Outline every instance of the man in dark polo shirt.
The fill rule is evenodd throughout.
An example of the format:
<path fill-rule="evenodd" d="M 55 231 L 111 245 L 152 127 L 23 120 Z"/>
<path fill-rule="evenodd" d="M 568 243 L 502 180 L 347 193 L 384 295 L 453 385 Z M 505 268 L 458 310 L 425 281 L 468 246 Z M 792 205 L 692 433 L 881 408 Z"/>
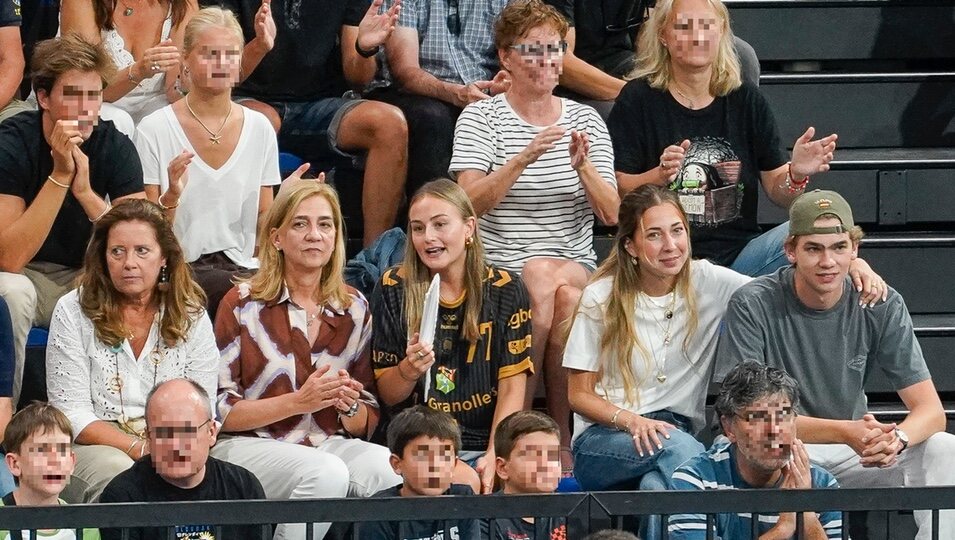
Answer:
<path fill-rule="evenodd" d="M 98 120 L 102 90 L 113 68 L 106 51 L 71 34 L 38 44 L 33 57 L 33 82 L 40 110 L 17 114 L 0 125 L 0 293 L 10 308 L 16 351 L 16 363 L 13 398 L 17 401 L 22 381 L 26 338 L 32 325 L 47 326 L 57 300 L 73 287 L 94 223 L 108 211 L 110 204 L 126 197 L 144 197 L 141 166 L 133 143 L 109 122 Z"/>
<path fill-rule="evenodd" d="M 566 39 L 568 47 L 563 66 L 558 93 L 592 106 L 606 119 L 619 93 L 626 82 L 623 78 L 636 68 L 637 33 L 657 0 L 543 0 L 553 6 L 567 18 L 570 26 Z M 755 51 L 748 43 L 736 37 L 735 42 L 737 52 L 740 57 L 743 81 L 758 86 L 760 70 Z"/>

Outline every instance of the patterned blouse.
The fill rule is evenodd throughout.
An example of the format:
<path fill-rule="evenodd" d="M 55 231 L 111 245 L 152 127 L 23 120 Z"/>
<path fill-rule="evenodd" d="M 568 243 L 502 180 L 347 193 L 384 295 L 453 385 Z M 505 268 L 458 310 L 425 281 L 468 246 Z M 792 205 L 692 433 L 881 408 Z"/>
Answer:
<path fill-rule="evenodd" d="M 115 348 L 96 339 L 92 321 L 83 314 L 79 301 L 78 290 L 73 290 L 58 300 L 50 325 L 46 362 L 49 401 L 64 413 L 71 422 L 75 438 L 94 420 L 120 421 L 123 414 L 129 419 L 144 418 L 146 398 L 152 388 L 167 380 L 186 377 L 198 383 L 211 395 L 215 396 L 218 355 L 211 323 L 205 311 L 198 312 L 186 339 L 172 347 L 167 347 L 160 338 L 158 324 L 152 325 L 145 345 L 138 356 L 134 355 L 128 340 Z"/>
<path fill-rule="evenodd" d="M 330 373 L 345 368 L 352 377 L 364 385 L 362 400 L 367 406 L 378 407 L 371 391 L 374 387 L 370 356 L 371 318 L 368 302 L 359 291 L 349 288 L 353 303 L 347 308 L 326 304 L 318 318 L 320 322 L 319 333 L 313 345 L 309 345 L 307 337 L 307 316 L 303 309 L 292 302 L 286 288 L 277 300 L 265 302 L 251 299 L 247 284 L 241 284 L 228 292 L 220 305 L 215 326 L 215 333 L 221 356 L 219 378 L 218 409 L 220 420 L 224 421 L 236 403 L 242 400 L 265 399 L 297 391 L 317 368 L 327 364 L 331 366 Z M 293 415 L 245 434 L 315 447 L 331 436 L 345 433 L 338 419 L 337 410 L 332 406 L 311 414 Z"/>

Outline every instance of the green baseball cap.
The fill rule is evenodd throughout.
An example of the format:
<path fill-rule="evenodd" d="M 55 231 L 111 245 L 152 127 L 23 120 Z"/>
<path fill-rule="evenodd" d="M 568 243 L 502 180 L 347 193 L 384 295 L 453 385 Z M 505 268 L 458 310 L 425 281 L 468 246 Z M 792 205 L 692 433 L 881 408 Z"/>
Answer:
<path fill-rule="evenodd" d="M 789 211 L 790 220 L 789 235 L 798 236 L 816 234 L 836 234 L 850 231 L 854 226 L 852 211 L 846 200 L 836 192 L 827 190 L 814 190 L 800 195 L 791 205 Z M 829 227 L 818 227 L 813 224 L 822 215 L 833 215 L 840 220 L 841 225 Z"/>

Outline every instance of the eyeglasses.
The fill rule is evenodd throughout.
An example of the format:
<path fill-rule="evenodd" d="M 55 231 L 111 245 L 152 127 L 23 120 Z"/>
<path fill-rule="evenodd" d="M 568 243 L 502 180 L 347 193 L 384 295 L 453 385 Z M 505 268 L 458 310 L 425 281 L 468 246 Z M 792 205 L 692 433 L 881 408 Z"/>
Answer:
<path fill-rule="evenodd" d="M 178 437 L 187 438 L 195 438 L 200 429 L 212 422 L 211 418 L 197 426 L 161 426 L 148 429 L 148 432 L 157 440 L 170 440 Z"/>
<path fill-rule="evenodd" d="M 769 424 L 771 423 L 780 424 L 789 422 L 795 419 L 796 415 L 795 411 L 791 408 L 786 408 L 776 411 L 766 411 L 762 410 L 750 411 L 745 411 L 735 416 L 749 423 L 758 424 Z"/>
<path fill-rule="evenodd" d="M 459 11 L 459 5 L 458 0 L 448 0 L 448 14 L 446 20 L 447 28 L 450 34 L 454 36 L 459 36 L 461 32 L 461 21 Z"/>
<path fill-rule="evenodd" d="M 563 55 L 567 52 L 568 45 L 566 41 L 562 40 L 556 43 L 540 44 L 515 44 L 508 47 L 515 50 L 523 57 L 531 57 L 535 58 L 548 57 L 558 57 Z"/>

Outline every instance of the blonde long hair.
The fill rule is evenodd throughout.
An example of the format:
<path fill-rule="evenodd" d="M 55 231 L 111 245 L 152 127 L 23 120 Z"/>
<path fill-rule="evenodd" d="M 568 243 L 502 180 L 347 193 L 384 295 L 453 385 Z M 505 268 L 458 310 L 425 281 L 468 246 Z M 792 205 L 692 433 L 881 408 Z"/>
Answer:
<path fill-rule="evenodd" d="M 351 304 L 352 298 L 343 276 L 345 257 L 344 237 L 345 231 L 339 199 L 335 190 L 328 185 L 311 180 L 292 180 L 294 184 L 283 187 L 271 206 L 258 236 L 258 258 L 260 266 L 254 275 L 238 283 L 249 283 L 251 296 L 254 300 L 268 302 L 279 298 L 285 283 L 285 262 L 284 254 L 276 248 L 272 241 L 275 231 L 288 225 L 302 202 L 313 197 L 323 197 L 331 207 L 336 236 L 333 252 L 329 261 L 322 269 L 319 284 L 319 297 L 315 300 L 320 304 L 329 304 L 338 309 L 348 308 Z"/>
<path fill-rule="evenodd" d="M 461 330 L 462 337 L 473 344 L 479 339 L 479 320 L 483 302 L 483 283 L 488 274 L 485 262 L 483 245 L 478 231 L 475 212 L 469 198 L 462 188 L 449 179 L 439 179 L 424 184 L 414 195 L 409 204 L 409 209 L 425 197 L 429 196 L 447 202 L 458 210 L 462 219 L 475 218 L 475 229 L 472 243 L 466 249 L 464 280 L 465 298 L 464 318 Z M 420 326 L 423 311 L 424 297 L 432 278 L 429 269 L 420 259 L 411 240 L 412 233 L 410 223 L 407 230 L 408 239 L 406 245 L 405 256 L 400 268 L 404 281 L 404 308 L 409 338 Z"/>
<path fill-rule="evenodd" d="M 648 19 L 642 26 L 638 39 L 637 67 L 628 78 L 636 79 L 645 78 L 650 86 L 659 90 L 665 90 L 672 81 L 672 75 L 669 52 L 662 42 L 664 31 L 672 16 L 676 0 L 658 0 Z M 740 62 L 734 43 L 734 36 L 730 27 L 728 10 L 720 0 L 705 0 L 714 10 L 718 18 L 722 33 L 712 71 L 709 88 L 712 96 L 725 96 L 742 85 Z"/>
<path fill-rule="evenodd" d="M 645 381 L 634 376 L 631 364 L 635 348 L 645 360 L 645 372 L 649 373 L 653 364 L 652 354 L 640 340 L 636 332 L 635 311 L 638 295 L 644 290 L 639 265 L 631 263 L 631 257 L 625 248 L 627 242 L 640 227 L 642 218 L 646 211 L 656 206 L 668 204 L 676 208 L 685 227 L 689 231 L 687 216 L 674 192 L 656 185 L 643 185 L 629 193 L 621 200 L 618 225 L 613 250 L 596 271 L 591 282 L 606 278 L 612 278 L 611 293 L 604 307 L 605 330 L 600 340 L 600 358 L 607 359 L 600 367 L 600 377 L 617 378 L 622 381 L 626 403 L 639 405 L 640 400 L 639 389 Z M 687 333 L 682 345 L 683 353 L 687 354 L 689 343 L 698 326 L 698 313 L 691 278 L 690 252 L 688 245 L 687 261 L 677 275 L 674 291 L 685 299 L 688 315 Z"/>
<path fill-rule="evenodd" d="M 158 283 L 154 285 L 154 297 L 158 299 L 162 308 L 162 317 L 160 321 L 160 334 L 167 346 L 172 347 L 186 338 L 195 320 L 206 306 L 206 297 L 202 289 L 193 279 L 179 243 L 170 225 L 159 206 L 144 199 L 129 199 L 119 203 L 97 221 L 85 254 L 83 271 L 78 280 L 80 305 L 84 315 L 92 321 L 96 338 L 109 346 L 119 346 L 129 334 L 119 308 L 121 301 L 120 294 L 111 280 L 106 262 L 109 232 L 115 225 L 125 222 L 138 221 L 148 224 L 153 230 L 162 255 L 166 259 L 167 285 L 160 288 Z"/>

